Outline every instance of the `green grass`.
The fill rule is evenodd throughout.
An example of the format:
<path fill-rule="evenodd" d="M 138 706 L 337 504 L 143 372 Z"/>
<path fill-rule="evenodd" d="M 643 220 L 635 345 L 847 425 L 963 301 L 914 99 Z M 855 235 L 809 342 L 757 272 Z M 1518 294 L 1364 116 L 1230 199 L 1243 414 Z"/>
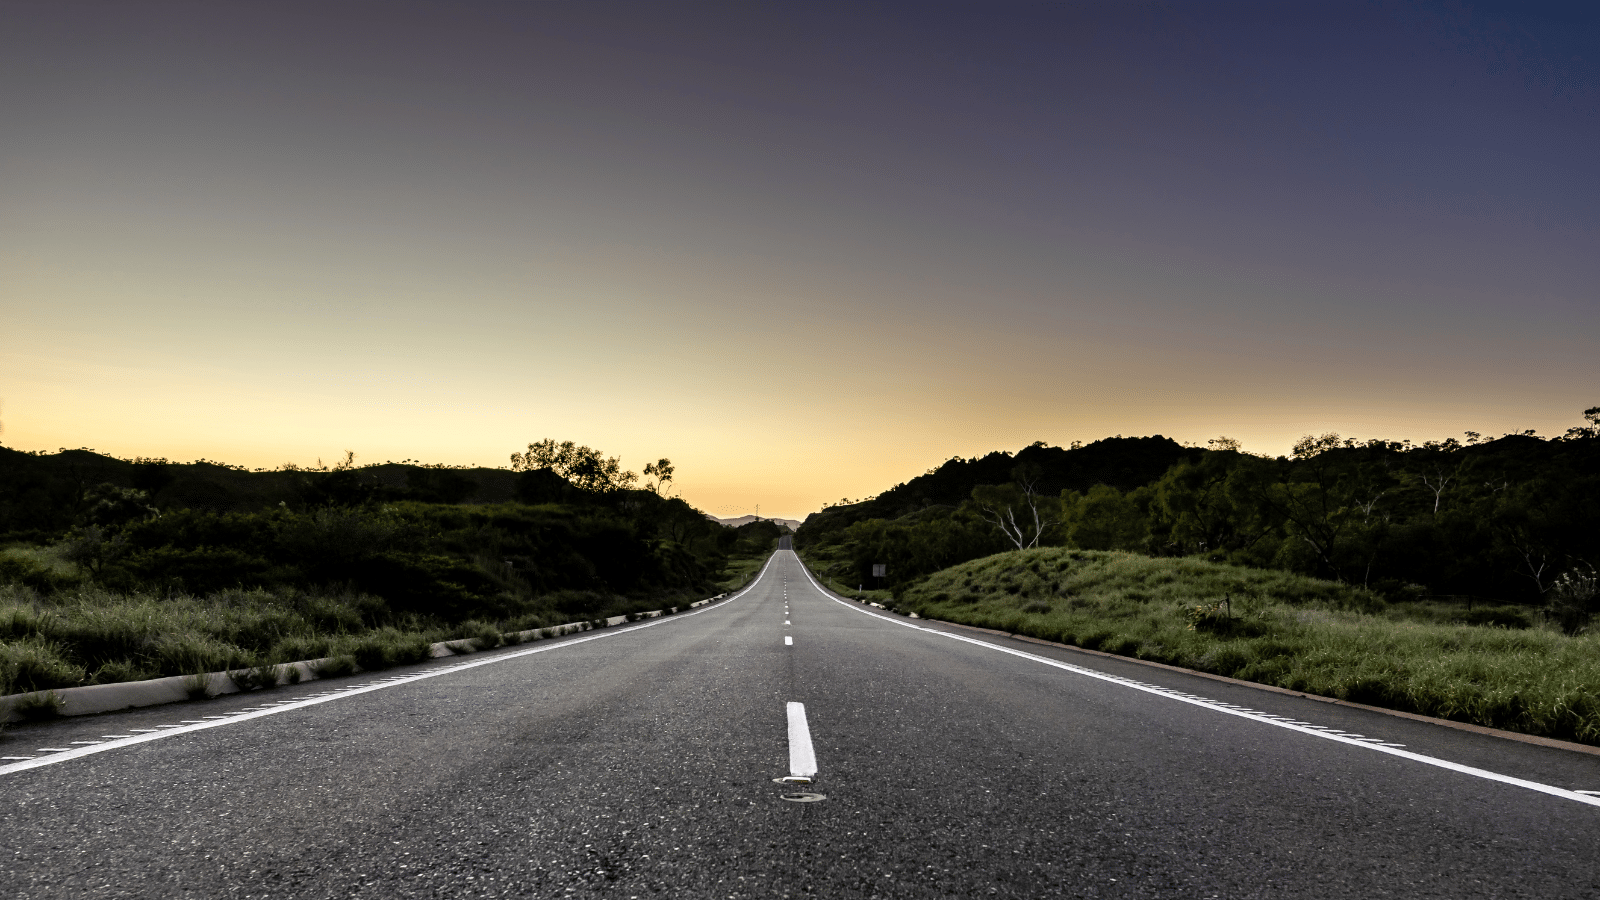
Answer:
<path fill-rule="evenodd" d="M 824 545 L 797 552 L 819 582 L 832 591 L 842 596 L 859 601 L 890 605 L 895 601 L 889 589 L 876 589 L 866 588 L 856 579 L 850 579 L 849 574 L 854 570 L 849 556 L 840 545 Z"/>
<path fill-rule="evenodd" d="M 755 555 L 743 556 L 730 556 L 727 561 L 722 578 L 715 583 L 715 589 L 720 593 L 731 592 L 744 586 L 755 578 L 771 555 L 771 551 L 764 551 Z"/>
<path fill-rule="evenodd" d="M 1361 589 L 1277 571 L 1248 569 L 1190 559 L 1149 558 L 1129 553 L 1045 548 L 997 555 L 940 571 L 900 591 L 893 607 L 922 616 L 1007 631 L 1321 695 L 1535 735 L 1600 744 L 1600 635 L 1565 636 L 1552 627 L 1517 628 L 1464 624 L 1461 610 L 1444 605 L 1389 604 Z M 1484 614 L 1489 618 L 1527 613 L 1513 609 Z M 1231 616 L 1217 605 L 1228 597 Z"/>
<path fill-rule="evenodd" d="M 223 671 L 243 690 L 266 688 L 276 665 L 303 660 L 330 658 L 318 675 L 348 674 L 355 667 L 372 670 L 426 661 L 433 642 L 467 639 L 476 650 L 501 646 L 503 633 L 539 630 L 542 635 L 555 635 L 554 626 L 577 621 L 603 622 L 607 616 L 687 605 L 705 594 L 686 590 L 649 597 L 628 597 L 593 591 L 559 591 L 545 597 L 544 608 L 500 621 L 470 619 L 453 625 L 392 612 L 381 598 L 353 592 L 309 592 L 290 587 L 271 589 L 229 589 L 202 596 L 114 592 L 78 581 L 80 575 L 46 549 L 12 547 L 3 551 L 33 579 L 50 582 L 50 589 L 17 582 L 0 584 L 0 695 Z M 766 559 L 735 559 L 731 580 L 746 582 Z"/>
<path fill-rule="evenodd" d="M 228 590 L 204 597 L 117 593 L 90 587 L 43 596 L 28 586 L 0 584 L 0 694 L 231 670 L 252 687 L 262 687 L 270 667 L 292 661 L 343 656 L 370 670 L 426 660 L 431 642 L 459 637 L 481 638 L 489 628 L 474 621 L 452 628 L 404 618 L 395 625 L 372 626 L 362 617 L 379 605 L 370 597 L 348 594 L 309 594 L 293 590 Z"/>
<path fill-rule="evenodd" d="M 43 591 L 53 591 L 79 586 L 87 580 L 87 573 L 65 557 L 66 544 L 45 547 L 17 544 L 0 548 L 0 581 L 17 583 Z"/>

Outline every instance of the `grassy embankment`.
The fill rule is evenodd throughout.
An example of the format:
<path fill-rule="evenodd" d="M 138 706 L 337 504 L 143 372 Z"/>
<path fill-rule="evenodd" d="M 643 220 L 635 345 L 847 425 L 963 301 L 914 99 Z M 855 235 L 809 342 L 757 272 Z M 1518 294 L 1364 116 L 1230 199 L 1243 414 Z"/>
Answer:
<path fill-rule="evenodd" d="M 1565 636 L 1553 627 L 1506 627 L 1450 621 L 1462 611 L 1436 604 L 1390 604 L 1362 589 L 1277 571 L 1248 569 L 1190 559 L 1151 558 L 1129 553 L 1045 548 L 997 555 L 943 570 L 905 587 L 890 604 L 900 612 L 1027 635 L 1315 694 L 1535 735 L 1600 744 L 1600 635 Z M 1514 607 L 1474 611 L 1473 620 L 1523 625 L 1527 615 Z"/>
<path fill-rule="evenodd" d="M 827 544 L 820 546 L 796 551 L 816 579 L 830 590 L 841 596 L 863 602 L 891 605 L 895 601 L 890 590 L 867 588 L 854 579 L 846 584 L 847 573 L 853 571 L 852 561 L 841 545 Z"/>
<path fill-rule="evenodd" d="M 351 591 L 309 591 L 290 587 L 223 590 L 201 595 L 114 592 L 96 585 L 53 548 L 16 546 L 0 550 L 0 557 L 26 560 L 34 572 L 48 571 L 69 587 L 43 592 L 22 584 L 0 584 L 0 695 L 268 666 L 302 660 L 330 658 L 325 674 L 345 674 L 355 665 L 370 671 L 427 660 L 431 642 L 473 638 L 481 649 L 500 645 L 502 633 L 548 628 L 573 621 L 573 616 L 559 612 L 561 592 L 532 612 L 504 619 L 444 623 L 412 614 L 396 614 L 381 597 Z M 730 557 L 724 583 L 736 588 L 757 571 L 767 555 Z M 659 607 L 639 598 L 613 597 L 602 615 L 617 615 Z"/>
<path fill-rule="evenodd" d="M 740 589 L 752 581 L 762 569 L 771 553 L 770 549 L 755 555 L 729 557 L 723 573 L 723 577 L 716 582 L 718 592 L 730 592 Z"/>

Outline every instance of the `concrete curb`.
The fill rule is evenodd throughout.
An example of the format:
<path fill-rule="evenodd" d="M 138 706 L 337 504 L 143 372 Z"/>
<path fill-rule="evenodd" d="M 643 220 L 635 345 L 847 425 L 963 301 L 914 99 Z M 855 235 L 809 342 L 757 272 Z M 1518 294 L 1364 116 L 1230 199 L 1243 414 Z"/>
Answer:
<path fill-rule="evenodd" d="M 250 668 L 181 676 L 173 676 L 134 682 L 113 683 L 0 696 L 0 723 L 27 720 L 18 707 L 31 704 L 55 705 L 58 716 L 78 716 L 159 705 L 243 692 L 234 679 L 246 680 Z M 683 609 L 697 608 L 728 596 L 730 591 L 689 605 L 607 618 L 602 626 L 595 624 L 600 620 L 568 623 L 544 629 L 533 629 L 501 635 L 502 646 L 526 643 L 676 613 Z M 325 658 L 276 664 L 277 686 L 320 680 L 319 669 L 332 660 Z M 480 652 L 476 639 L 467 638 L 435 643 L 430 646 L 430 658 L 441 658 Z M 357 665 L 349 674 L 365 672 Z"/>

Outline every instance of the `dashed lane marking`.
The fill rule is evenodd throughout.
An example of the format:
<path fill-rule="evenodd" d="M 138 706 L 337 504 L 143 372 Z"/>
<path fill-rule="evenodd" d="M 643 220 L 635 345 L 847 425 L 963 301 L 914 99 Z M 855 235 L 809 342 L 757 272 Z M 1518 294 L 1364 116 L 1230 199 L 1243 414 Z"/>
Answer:
<path fill-rule="evenodd" d="M 791 777 L 812 779 L 816 776 L 818 768 L 804 703 L 790 701 L 786 704 L 787 726 L 789 745 L 789 768 Z"/>

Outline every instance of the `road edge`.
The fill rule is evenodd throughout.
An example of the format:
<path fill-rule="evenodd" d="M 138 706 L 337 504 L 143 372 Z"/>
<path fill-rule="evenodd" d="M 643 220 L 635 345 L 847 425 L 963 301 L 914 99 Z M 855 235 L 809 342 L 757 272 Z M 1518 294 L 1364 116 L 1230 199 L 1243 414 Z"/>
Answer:
<path fill-rule="evenodd" d="M 1549 748 L 1600 756 L 1600 747 L 1510 731 L 1360 703 L 1238 679 L 1139 658 L 1090 649 L 1034 637 L 934 618 L 910 615 L 918 620 L 1065 650 L 1074 653 L 1110 659 L 1197 677 L 1222 683 L 1376 713 L 1490 737 L 1494 737 Z M 873 606 L 895 615 L 905 615 L 882 605 L 843 596 L 829 589 L 819 579 L 815 582 L 830 594 L 846 602 Z M 809 572 L 811 567 L 795 552 L 797 558 Z"/>
<path fill-rule="evenodd" d="M 91 715 L 198 700 L 191 692 L 202 693 L 205 698 L 244 692 L 233 677 L 253 670 L 243 669 L 173 676 L 137 681 L 52 689 L 0 696 L 0 725 L 30 720 L 19 708 L 29 701 L 54 705 L 55 711 L 44 719 Z M 501 634 L 501 647 L 525 644 L 677 613 L 734 597 L 745 589 L 740 588 L 682 606 L 606 618 L 602 627 L 598 620 L 574 622 L 543 628 Z M 277 683 L 268 688 L 290 686 L 323 679 L 318 669 L 327 659 L 275 663 Z M 431 643 L 429 661 L 480 652 L 495 648 L 480 648 L 472 637 Z M 349 674 L 371 674 L 357 665 Z"/>

